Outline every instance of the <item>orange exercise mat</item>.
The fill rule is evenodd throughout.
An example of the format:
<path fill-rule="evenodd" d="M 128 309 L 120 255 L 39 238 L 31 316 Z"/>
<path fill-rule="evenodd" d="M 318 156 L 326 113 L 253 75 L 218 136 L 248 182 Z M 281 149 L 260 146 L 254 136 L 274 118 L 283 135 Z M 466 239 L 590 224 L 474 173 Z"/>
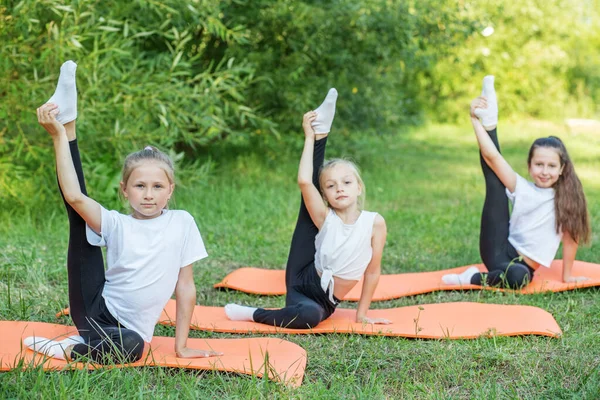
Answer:
<path fill-rule="evenodd" d="M 285 333 L 300 334 L 323 333 L 349 333 L 370 335 L 399 336 L 410 338 L 439 339 L 470 339 L 482 336 L 498 336 L 537 335 L 557 337 L 563 334 L 553 316 L 543 309 L 531 306 L 488 304 L 469 302 L 454 302 L 450 303 L 430 304 L 387 309 L 369 310 L 368 316 L 374 318 L 387 318 L 393 322 L 388 325 L 363 324 L 355 322 L 356 310 L 338 308 L 332 316 L 311 330 L 278 328 L 254 322 L 240 321 L 229 321 L 222 307 L 195 306 L 191 324 L 191 329 L 219 332 L 242 333 Z M 175 325 L 175 300 L 169 300 L 158 323 L 169 325 Z"/>
<path fill-rule="evenodd" d="M 443 275 L 451 273 L 460 273 L 469 267 L 465 266 L 451 269 L 435 271 L 382 275 L 373 297 L 372 301 L 380 301 L 444 290 L 476 289 L 505 290 L 490 287 L 471 285 L 445 285 L 441 279 Z M 578 283 L 562 283 L 562 260 L 555 260 L 549 268 L 541 267 L 537 270 L 531 283 L 517 292 L 526 294 L 550 291 L 557 292 L 595 286 L 600 286 L 600 265 L 581 261 L 575 261 L 572 273 L 590 278 L 586 281 Z M 285 295 L 285 270 L 272 270 L 249 267 L 245 267 L 234 271 L 226 276 L 222 281 L 214 285 L 215 288 L 227 288 L 253 294 L 268 295 Z M 359 282 L 348 294 L 343 300 L 348 301 L 359 301 L 363 282 Z M 483 264 L 474 264 L 483 272 L 488 272 Z"/>
<path fill-rule="evenodd" d="M 270 379 L 297 387 L 302 383 L 307 360 L 305 350 L 293 343 L 277 338 L 208 339 L 188 338 L 188 345 L 195 348 L 210 349 L 225 353 L 218 357 L 192 359 L 175 357 L 174 349 L 174 337 L 154 337 L 150 345 L 146 345 L 142 359 L 132 364 L 117 365 L 116 367 L 128 367 L 155 366 L 233 372 L 261 377 L 267 372 Z M 70 362 L 46 357 L 30 350 L 22 344 L 24 338 L 30 336 L 39 336 L 56 339 L 78 334 L 74 327 L 40 322 L 14 321 L 0 321 L 0 371 L 6 371 L 16 368 L 25 368 L 41 366 L 46 370 L 89 369 L 97 369 L 99 365 Z"/>

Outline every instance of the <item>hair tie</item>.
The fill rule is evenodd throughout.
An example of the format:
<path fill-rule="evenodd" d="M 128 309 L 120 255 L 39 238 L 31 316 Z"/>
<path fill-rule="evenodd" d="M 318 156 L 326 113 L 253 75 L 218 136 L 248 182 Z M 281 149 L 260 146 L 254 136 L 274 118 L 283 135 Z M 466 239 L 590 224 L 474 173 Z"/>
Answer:
<path fill-rule="evenodd" d="M 155 150 L 151 147 L 153 146 L 147 146 L 143 149 L 146 150 L 153 151 Z"/>

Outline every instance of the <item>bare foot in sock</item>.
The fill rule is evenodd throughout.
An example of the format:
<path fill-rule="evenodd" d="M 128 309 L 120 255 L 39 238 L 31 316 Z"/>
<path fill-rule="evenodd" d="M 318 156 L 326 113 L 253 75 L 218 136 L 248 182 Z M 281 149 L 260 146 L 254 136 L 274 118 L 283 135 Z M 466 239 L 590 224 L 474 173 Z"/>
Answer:
<path fill-rule="evenodd" d="M 70 352 L 73 346 L 77 344 L 84 344 L 85 342 L 81 336 L 74 335 L 76 336 L 71 336 L 59 341 L 37 336 L 26 337 L 23 341 L 24 345 L 34 351 L 45 355 L 52 358 L 55 358 L 64 360 L 70 357 Z"/>
<path fill-rule="evenodd" d="M 312 122 L 312 126 L 316 134 L 326 134 L 330 132 L 331 126 L 335 115 L 336 101 L 338 96 L 338 92 L 335 88 L 331 88 L 322 104 L 315 110 L 314 110 L 317 114 L 316 120 Z"/>
<path fill-rule="evenodd" d="M 497 98 L 494 86 L 494 75 L 489 75 L 484 77 L 483 82 L 482 96 L 486 97 L 487 103 L 487 108 L 479 108 L 475 109 L 475 114 L 481 121 L 485 129 L 489 131 L 495 128 L 498 123 L 498 107 Z"/>
<path fill-rule="evenodd" d="M 76 119 L 77 117 L 77 101 L 76 78 L 76 72 L 77 64 L 70 60 L 61 65 L 60 74 L 55 92 L 47 102 L 48 103 L 52 103 L 57 105 L 59 110 L 56 120 L 63 125 Z"/>
<path fill-rule="evenodd" d="M 227 316 L 230 320 L 237 321 L 253 321 L 253 315 L 257 308 L 253 307 L 243 306 L 235 304 L 227 304 L 225 307 L 225 312 Z"/>
<path fill-rule="evenodd" d="M 443 276 L 442 279 L 443 282 L 448 285 L 466 285 L 471 284 L 471 278 L 477 273 L 479 273 L 479 268 L 472 266 L 460 274 L 448 274 Z"/>

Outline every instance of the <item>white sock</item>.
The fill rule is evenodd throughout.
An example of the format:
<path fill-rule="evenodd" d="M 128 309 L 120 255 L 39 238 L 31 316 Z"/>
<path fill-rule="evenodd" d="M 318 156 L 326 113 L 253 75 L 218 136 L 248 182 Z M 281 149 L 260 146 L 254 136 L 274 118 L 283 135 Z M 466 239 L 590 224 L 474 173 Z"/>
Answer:
<path fill-rule="evenodd" d="M 75 335 L 59 341 L 46 338 L 33 336 L 25 338 L 23 341 L 24 345 L 36 352 L 44 354 L 50 357 L 65 360 L 67 355 L 65 350 L 70 346 L 85 343 L 84 339 L 80 336 Z"/>
<path fill-rule="evenodd" d="M 237 321 L 253 321 L 253 315 L 257 308 L 253 307 L 237 305 L 238 304 L 227 304 L 225 307 L 225 312 L 227 316 L 230 320 Z"/>
<path fill-rule="evenodd" d="M 494 75 L 489 75 L 484 77 L 483 82 L 482 96 L 485 96 L 487 100 L 487 108 L 479 108 L 475 109 L 475 114 L 481 121 L 483 126 L 487 129 L 494 127 L 498 124 L 498 106 L 496 94 L 494 87 Z"/>
<path fill-rule="evenodd" d="M 472 266 L 460 274 L 449 274 L 442 276 L 442 280 L 445 284 L 452 285 L 466 285 L 471 284 L 471 278 L 477 273 L 479 273 L 479 268 Z"/>
<path fill-rule="evenodd" d="M 336 102 L 338 95 L 336 88 L 331 88 L 322 104 L 314 111 L 318 114 L 315 120 L 311 124 L 316 134 L 326 134 L 330 132 L 331 127 L 335 114 Z"/>
<path fill-rule="evenodd" d="M 60 73 L 55 93 L 52 96 L 47 103 L 53 103 L 58 105 L 59 113 L 56 118 L 61 124 L 65 124 L 74 120 L 77 118 L 77 100 L 76 79 L 75 77 L 77 65 L 74 61 L 68 60 L 60 67 Z"/>

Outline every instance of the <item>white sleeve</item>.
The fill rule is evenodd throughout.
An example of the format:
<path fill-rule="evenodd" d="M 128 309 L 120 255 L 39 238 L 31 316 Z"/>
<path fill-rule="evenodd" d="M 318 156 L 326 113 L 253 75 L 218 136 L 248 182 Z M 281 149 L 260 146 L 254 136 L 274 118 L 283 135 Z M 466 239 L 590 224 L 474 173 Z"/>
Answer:
<path fill-rule="evenodd" d="M 506 194 L 513 204 L 516 198 L 521 192 L 527 188 L 527 182 L 523 177 L 516 173 L 516 179 L 515 188 L 514 192 L 511 193 L 507 187 L 505 190 Z"/>
<path fill-rule="evenodd" d="M 86 224 L 86 236 L 88 243 L 94 246 L 103 247 L 107 246 L 107 240 L 111 235 L 115 228 L 117 221 L 119 212 L 115 211 L 109 211 L 100 205 L 101 209 L 101 230 L 100 234 L 99 234 L 93 230 Z"/>
<path fill-rule="evenodd" d="M 199 230 L 192 216 L 190 214 L 187 231 L 181 251 L 181 268 L 182 268 L 204 258 L 208 257 L 208 255 Z"/>

